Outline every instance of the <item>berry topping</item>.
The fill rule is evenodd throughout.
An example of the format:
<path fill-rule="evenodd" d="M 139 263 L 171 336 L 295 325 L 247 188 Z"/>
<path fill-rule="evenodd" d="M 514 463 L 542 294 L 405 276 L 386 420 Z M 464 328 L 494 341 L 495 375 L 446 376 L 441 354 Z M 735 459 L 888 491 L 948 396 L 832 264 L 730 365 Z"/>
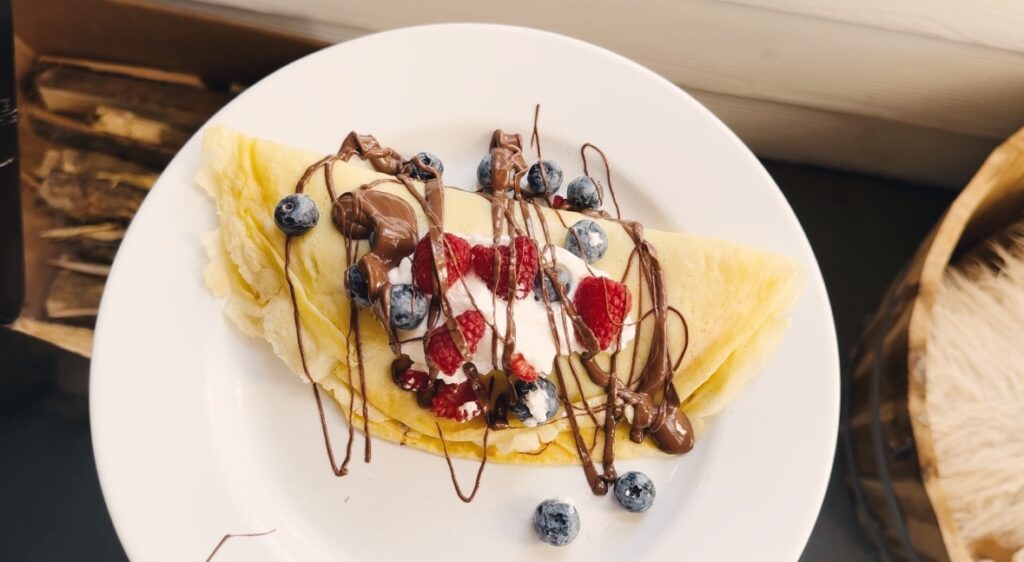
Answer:
<path fill-rule="evenodd" d="M 653 483 L 649 477 L 639 472 L 632 471 L 624 474 L 617 479 L 614 486 L 614 495 L 619 504 L 630 512 L 644 512 L 652 506 L 656 496 L 656 491 Z"/>
<path fill-rule="evenodd" d="M 434 154 L 427 152 L 419 152 L 408 164 L 408 172 L 411 177 L 423 181 L 435 178 L 435 175 L 429 168 L 433 168 L 439 176 L 444 170 L 443 162 Z"/>
<path fill-rule="evenodd" d="M 514 384 L 518 400 L 509 405 L 509 410 L 528 427 L 532 427 L 550 420 L 557 414 L 559 407 L 559 402 L 556 389 L 552 382 L 544 378 L 539 378 L 534 382 L 516 381 Z"/>
<path fill-rule="evenodd" d="M 530 166 L 527 176 L 528 188 L 531 193 L 535 195 L 539 195 L 555 193 L 561 186 L 563 179 L 563 173 L 561 168 L 556 162 L 549 160 L 542 160 Z"/>
<path fill-rule="evenodd" d="M 543 285 L 545 291 L 546 291 L 549 302 L 555 302 L 559 301 L 559 295 L 547 274 L 543 271 L 539 271 L 537 275 L 534 284 L 534 299 L 540 301 L 544 299 L 541 287 Z M 567 270 L 560 266 L 556 269 L 559 282 L 567 294 L 570 290 L 572 285 L 570 276 Z"/>
<path fill-rule="evenodd" d="M 469 268 L 471 247 L 468 242 L 457 236 L 445 232 L 443 238 L 447 274 L 446 287 L 451 287 Z M 434 262 L 429 235 L 426 235 L 418 242 L 414 252 L 412 266 L 414 285 L 426 294 L 432 294 L 433 288 Z"/>
<path fill-rule="evenodd" d="M 345 282 L 347 294 L 358 306 L 367 307 L 371 305 L 368 294 L 368 284 L 362 271 L 357 265 L 351 265 L 346 269 L 345 276 Z"/>
<path fill-rule="evenodd" d="M 512 257 L 509 245 L 498 246 L 497 248 L 478 245 L 472 248 L 472 264 L 474 272 L 484 281 L 488 287 L 500 297 L 507 300 L 513 296 L 513 292 L 509 287 L 509 266 Z M 519 236 L 514 239 L 513 245 L 515 250 L 515 273 L 516 283 L 513 297 L 521 299 L 527 295 L 534 281 L 539 265 L 538 251 L 535 242 L 527 236 Z M 495 263 L 496 259 L 498 268 L 497 278 L 495 278 Z"/>
<path fill-rule="evenodd" d="M 417 327 L 426 317 L 428 310 L 428 301 L 421 291 L 408 284 L 391 285 L 390 292 L 390 322 L 396 328 L 404 330 L 411 330 Z"/>
<path fill-rule="evenodd" d="M 603 228 L 597 223 L 591 220 L 584 219 L 574 224 L 567 232 L 565 246 L 568 251 L 590 263 L 594 263 L 604 256 L 608 248 L 608 238 Z"/>
<path fill-rule="evenodd" d="M 555 209 L 568 209 L 569 205 L 566 199 L 558 195 L 552 197 L 551 207 Z"/>
<path fill-rule="evenodd" d="M 493 185 L 492 170 L 492 156 L 488 151 L 488 154 L 482 159 L 477 168 L 477 179 L 479 184 L 482 189 L 487 190 L 492 189 Z"/>
<path fill-rule="evenodd" d="M 563 546 L 572 542 L 578 534 L 580 529 L 580 519 L 579 514 L 574 505 L 565 500 L 549 499 L 538 505 L 533 516 L 533 525 L 538 536 L 543 542 L 556 546 Z"/>
<path fill-rule="evenodd" d="M 439 383 L 430 407 L 436 416 L 455 420 L 461 422 L 467 421 L 475 417 L 482 411 L 475 392 L 468 380 L 457 384 Z"/>
<path fill-rule="evenodd" d="M 529 382 L 537 380 L 538 376 L 539 376 L 537 371 L 525 358 L 521 353 L 517 353 L 512 356 L 509 366 L 512 374 L 520 380 Z"/>
<path fill-rule="evenodd" d="M 274 215 L 275 223 L 285 234 L 292 235 L 302 234 L 314 227 L 319 219 L 319 211 L 313 199 L 304 194 L 292 194 L 281 199 L 275 208 Z"/>
<path fill-rule="evenodd" d="M 583 176 L 574 179 L 567 185 L 566 198 L 567 202 L 574 208 L 578 210 L 597 209 L 600 205 L 600 199 L 596 183 L 589 177 Z"/>
<path fill-rule="evenodd" d="M 631 295 L 626 285 L 607 278 L 590 276 L 584 278 L 580 281 L 573 298 L 576 311 L 597 340 L 600 351 L 606 349 L 618 336 L 621 330 L 623 321 L 631 306 Z M 587 343 L 577 331 L 577 339 L 582 343 Z"/>
<path fill-rule="evenodd" d="M 400 388 L 407 391 L 418 392 L 427 389 L 430 383 L 429 375 L 427 372 L 411 368 L 405 370 L 395 374 L 394 381 Z"/>
<path fill-rule="evenodd" d="M 458 369 L 468 358 L 463 357 L 456 345 L 447 326 L 443 325 L 436 328 L 427 335 L 429 339 L 426 352 L 429 360 L 442 372 L 449 375 L 454 374 Z M 456 321 L 470 354 L 475 352 L 479 341 L 483 336 L 486 327 L 483 316 L 477 311 L 469 310 L 457 316 Z"/>

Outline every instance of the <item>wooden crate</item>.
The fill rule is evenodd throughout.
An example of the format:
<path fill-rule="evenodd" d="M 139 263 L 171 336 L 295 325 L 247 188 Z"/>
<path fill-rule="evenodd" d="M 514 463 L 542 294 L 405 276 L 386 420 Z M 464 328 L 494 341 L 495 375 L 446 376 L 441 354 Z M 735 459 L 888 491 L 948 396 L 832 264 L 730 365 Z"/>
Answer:
<path fill-rule="evenodd" d="M 6 362 L 0 369 L 0 398 L 19 404 L 42 389 L 53 389 L 48 403 L 69 418 L 84 419 L 87 414 L 88 374 L 95 306 L 76 318 L 56 318 L 48 306 L 56 278 L 68 269 L 54 266 L 63 256 L 60 239 L 47 236 L 57 229 L 77 225 L 71 218 L 55 214 L 30 176 L 41 164 L 48 149 L 66 144 L 41 136 L 31 124 L 42 94 L 35 74 L 44 60 L 50 63 L 89 62 L 99 70 L 118 74 L 131 70 L 130 74 L 163 82 L 197 82 L 218 91 L 233 92 L 232 84 L 248 85 L 293 60 L 325 46 L 324 42 L 301 36 L 289 35 L 151 2 L 108 0 L 13 0 L 16 70 L 19 92 L 19 132 L 26 269 L 25 305 L 13 326 L 0 326 L 0 355 Z M 91 285 L 89 302 L 95 302 L 96 284 Z M 163 158 L 150 164 L 162 164 L 170 154 L 166 150 Z M 93 268 L 93 273 L 103 275 L 105 267 Z M 126 217 L 117 225 L 122 231 Z"/>
<path fill-rule="evenodd" d="M 109 75 L 128 76 L 168 84 L 200 85 L 226 94 L 215 105 L 203 108 L 208 114 L 229 97 L 230 85 L 247 85 L 287 63 L 324 46 L 321 41 L 271 31 L 153 3 L 100 0 L 80 0 L 70 3 L 59 0 L 14 0 L 16 68 L 19 96 L 22 193 L 26 255 L 26 302 L 14 329 L 87 359 L 91 352 L 92 318 L 66 320 L 51 315 L 46 306 L 60 269 L 53 266 L 62 258 L 58 240 L 43 234 L 58 228 L 90 224 L 53 213 L 52 205 L 43 205 L 38 184 L 31 175 L 40 166 L 48 149 L 62 149 L 76 144 L 40 134 L 40 123 L 76 123 L 60 110 L 42 111 L 40 98 L 44 96 L 36 74 L 43 66 L 76 68 L 84 64 Z M 156 173 L 186 138 L 175 138 L 150 161 L 117 145 L 85 148 L 146 164 Z M 120 217 L 116 226 L 122 230 L 129 215 Z M 199 123 L 188 122 L 189 131 Z"/>

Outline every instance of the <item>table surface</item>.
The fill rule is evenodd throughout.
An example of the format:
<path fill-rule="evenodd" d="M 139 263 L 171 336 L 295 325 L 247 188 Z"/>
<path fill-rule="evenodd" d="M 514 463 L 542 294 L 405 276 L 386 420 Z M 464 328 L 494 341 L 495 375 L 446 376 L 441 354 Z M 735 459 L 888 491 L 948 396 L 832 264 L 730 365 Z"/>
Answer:
<path fill-rule="evenodd" d="M 108 561 L 125 559 L 102 499 L 93 458 L 85 401 L 87 363 L 75 357 L 55 356 L 19 335 L 0 328 L 0 429 L 0 527 L 5 558 L 11 560 L 49 560 Z M 765 162 L 805 228 L 821 266 L 832 303 L 842 356 L 843 376 L 849 375 L 849 354 L 888 284 L 956 194 L 948 191 L 896 181 L 805 166 Z M 845 460 L 838 454 L 822 511 L 801 561 L 863 562 L 880 558 L 860 525 L 844 484 Z"/>

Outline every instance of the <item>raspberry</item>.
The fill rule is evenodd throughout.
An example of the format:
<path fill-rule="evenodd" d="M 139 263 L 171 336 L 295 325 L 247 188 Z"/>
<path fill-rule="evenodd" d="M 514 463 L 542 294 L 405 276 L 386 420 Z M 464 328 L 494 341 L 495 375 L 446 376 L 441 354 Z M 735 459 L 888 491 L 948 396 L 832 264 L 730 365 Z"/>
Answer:
<path fill-rule="evenodd" d="M 496 248 L 478 245 L 472 248 L 472 265 L 475 272 L 498 296 L 507 300 L 513 296 L 508 286 L 509 268 L 507 264 L 511 263 L 510 246 L 505 244 Z M 516 286 L 514 297 L 518 299 L 525 298 L 529 293 L 534 282 L 539 265 L 539 260 L 537 247 L 533 240 L 525 236 L 519 236 L 514 239 L 516 266 Z M 498 279 L 494 279 L 494 263 L 496 252 L 499 265 Z"/>
<path fill-rule="evenodd" d="M 451 287 L 469 268 L 471 247 L 468 242 L 457 236 L 445 232 L 443 236 L 447 274 L 446 287 Z M 435 266 L 431 249 L 429 233 L 419 241 L 414 250 L 412 271 L 415 286 L 426 294 L 431 294 L 433 290 L 433 272 Z"/>
<path fill-rule="evenodd" d="M 431 404 L 433 412 L 439 417 L 452 419 L 462 422 L 472 419 L 482 411 L 476 395 L 468 380 L 457 384 L 439 383 Z"/>
<path fill-rule="evenodd" d="M 536 370 L 525 358 L 522 354 L 518 353 L 512 356 L 509 366 L 513 375 L 524 382 L 534 382 L 539 376 Z"/>
<path fill-rule="evenodd" d="M 574 298 L 574 305 L 578 314 L 597 339 L 601 350 L 605 349 L 616 339 L 621 329 L 623 320 L 631 307 L 631 296 L 628 288 L 623 284 L 607 278 L 590 276 L 583 279 L 579 282 Z M 583 338 L 577 332 L 577 340 L 585 344 Z"/>
<path fill-rule="evenodd" d="M 398 374 L 395 378 L 395 383 L 402 389 L 407 391 L 418 392 L 427 388 L 430 382 L 428 373 L 418 370 L 410 368 Z"/>
<path fill-rule="evenodd" d="M 555 209 L 568 209 L 568 204 L 567 200 L 563 197 L 558 195 L 554 195 L 552 199 L 551 207 Z"/>
<path fill-rule="evenodd" d="M 454 374 L 457 370 L 466 360 L 460 353 L 453 340 L 446 325 L 437 327 L 428 334 L 427 355 L 429 359 L 439 370 L 449 375 Z M 482 315 L 477 310 L 469 310 L 456 317 L 456 321 L 465 340 L 470 353 L 475 352 L 478 343 L 482 337 L 486 326 Z"/>

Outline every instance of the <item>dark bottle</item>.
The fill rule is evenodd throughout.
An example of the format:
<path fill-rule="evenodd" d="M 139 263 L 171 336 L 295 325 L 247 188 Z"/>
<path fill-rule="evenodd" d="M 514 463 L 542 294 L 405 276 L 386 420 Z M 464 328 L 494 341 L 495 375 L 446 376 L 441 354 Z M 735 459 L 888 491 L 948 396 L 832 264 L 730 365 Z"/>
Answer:
<path fill-rule="evenodd" d="M 17 104 L 14 68 L 13 26 L 10 0 L 0 0 L 0 324 L 10 323 L 18 317 L 24 300 L 25 281 L 24 250 L 21 213 L 17 127 Z"/>

